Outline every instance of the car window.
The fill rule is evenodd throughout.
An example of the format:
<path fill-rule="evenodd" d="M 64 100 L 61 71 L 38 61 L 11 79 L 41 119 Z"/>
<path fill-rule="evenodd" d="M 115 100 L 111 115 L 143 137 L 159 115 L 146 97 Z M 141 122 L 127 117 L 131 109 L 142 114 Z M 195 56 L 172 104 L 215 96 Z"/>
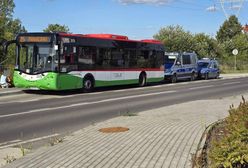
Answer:
<path fill-rule="evenodd" d="M 182 59 L 183 64 L 191 64 L 191 60 L 190 55 L 184 55 L 183 54 Z"/>
<path fill-rule="evenodd" d="M 218 66 L 216 62 L 214 62 L 214 68 L 218 68 Z"/>
<path fill-rule="evenodd" d="M 207 68 L 209 65 L 209 63 L 207 62 L 198 62 L 198 66 L 201 68 Z"/>

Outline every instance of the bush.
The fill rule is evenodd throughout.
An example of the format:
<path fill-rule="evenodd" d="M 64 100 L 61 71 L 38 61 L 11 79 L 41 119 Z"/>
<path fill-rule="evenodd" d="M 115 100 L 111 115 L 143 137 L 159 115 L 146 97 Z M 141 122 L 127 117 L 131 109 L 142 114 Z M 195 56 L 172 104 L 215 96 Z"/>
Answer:
<path fill-rule="evenodd" d="M 236 110 L 232 105 L 230 108 L 229 113 L 230 115 L 226 118 L 225 123 L 224 135 L 222 138 L 216 139 L 213 140 L 213 146 L 210 151 L 209 156 L 211 163 L 210 162 L 211 167 L 216 167 L 220 168 L 224 167 L 229 168 L 233 167 L 242 168 L 248 167 L 248 102 L 246 102 L 244 98 L 241 99 L 243 100 L 240 104 Z"/>

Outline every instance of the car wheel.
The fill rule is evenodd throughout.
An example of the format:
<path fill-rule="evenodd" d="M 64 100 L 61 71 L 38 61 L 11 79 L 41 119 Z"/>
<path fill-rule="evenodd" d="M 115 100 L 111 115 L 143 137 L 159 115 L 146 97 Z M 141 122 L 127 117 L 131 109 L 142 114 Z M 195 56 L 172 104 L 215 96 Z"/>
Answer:
<path fill-rule="evenodd" d="M 177 75 L 175 74 L 173 74 L 171 78 L 171 83 L 176 83 L 177 81 Z"/>
<path fill-rule="evenodd" d="M 218 79 L 220 75 L 218 72 L 215 78 L 216 79 Z"/>
<path fill-rule="evenodd" d="M 193 81 L 195 80 L 195 74 L 194 71 L 191 75 L 191 76 L 190 80 Z"/>
<path fill-rule="evenodd" d="M 208 80 L 209 78 L 209 74 L 207 72 L 205 75 L 205 80 Z"/>

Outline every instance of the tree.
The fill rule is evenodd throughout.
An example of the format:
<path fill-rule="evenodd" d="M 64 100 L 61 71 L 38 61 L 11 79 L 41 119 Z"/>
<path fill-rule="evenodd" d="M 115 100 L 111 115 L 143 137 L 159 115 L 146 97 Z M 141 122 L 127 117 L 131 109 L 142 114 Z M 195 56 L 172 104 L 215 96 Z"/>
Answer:
<path fill-rule="evenodd" d="M 231 40 L 231 39 L 237 35 L 241 34 L 242 32 L 242 26 L 239 22 L 237 17 L 235 15 L 231 15 L 233 16 L 230 16 L 228 20 L 226 20 L 220 28 L 218 32 L 217 31 L 217 35 L 216 37 L 219 42 L 223 42 Z"/>
<path fill-rule="evenodd" d="M 194 50 L 200 58 L 205 57 L 209 57 L 213 58 L 220 57 L 222 55 L 222 51 L 220 46 L 219 46 L 217 41 L 209 36 L 203 33 L 199 33 L 194 35 Z"/>
<path fill-rule="evenodd" d="M 7 40 L 13 40 L 18 33 L 22 32 L 26 32 L 25 28 L 22 25 L 20 20 L 18 19 L 13 19 L 12 15 L 13 15 L 15 5 L 13 0 L 0 0 L 0 43 L 1 43 Z M 3 64 L 14 64 L 15 60 L 15 54 L 14 56 L 15 51 L 14 47 L 10 47 L 8 56 L 5 55 L 4 56 L 2 46 L 0 49 L 0 65 Z"/>
<path fill-rule="evenodd" d="M 181 52 L 186 51 L 190 52 L 193 51 L 194 45 L 193 39 L 193 35 L 188 31 L 185 31 L 181 26 L 177 25 L 178 26 L 168 26 L 164 28 L 161 29 L 158 34 L 154 35 L 154 38 L 159 40 L 163 42 L 166 48 L 167 52 Z"/>
<path fill-rule="evenodd" d="M 64 32 L 68 33 L 69 31 L 69 27 L 65 25 L 55 24 L 49 24 L 47 28 L 42 31 L 45 32 Z"/>
<path fill-rule="evenodd" d="M 6 30 L 7 24 L 12 18 L 12 14 L 15 6 L 13 0 L 0 0 L 0 39 L 3 39 L 4 38 L 4 34 Z"/>
<path fill-rule="evenodd" d="M 236 35 L 233 39 L 232 41 L 233 45 L 233 49 L 238 49 L 239 52 L 237 56 L 237 69 L 240 70 L 244 70 L 246 69 L 247 71 L 248 63 L 248 35 L 243 33 L 242 34 Z"/>

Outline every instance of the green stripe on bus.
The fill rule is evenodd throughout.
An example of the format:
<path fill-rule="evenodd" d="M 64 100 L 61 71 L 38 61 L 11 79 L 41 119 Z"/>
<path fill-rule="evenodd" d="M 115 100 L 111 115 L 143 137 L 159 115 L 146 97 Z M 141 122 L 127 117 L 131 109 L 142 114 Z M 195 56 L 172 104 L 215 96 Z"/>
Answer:
<path fill-rule="evenodd" d="M 69 74 L 59 74 L 52 72 L 50 72 L 45 76 L 41 79 L 33 81 L 24 79 L 20 74 L 20 72 L 19 71 L 15 71 L 14 74 L 14 83 L 15 87 L 22 88 L 37 88 L 45 90 L 64 90 L 73 89 L 82 88 L 82 79 L 79 77 L 74 76 Z"/>
<path fill-rule="evenodd" d="M 96 80 L 95 83 L 95 87 L 112 86 L 115 85 L 120 85 L 133 84 L 137 84 L 138 82 L 138 80 L 137 79 L 133 79 L 131 80 L 118 80 L 108 81 L 104 81 Z"/>
<path fill-rule="evenodd" d="M 79 77 L 69 74 L 65 74 L 67 73 L 60 74 L 52 72 L 50 72 L 45 76 L 41 79 L 32 81 L 31 80 L 27 80 L 25 79 L 21 76 L 19 71 L 15 71 L 14 74 L 14 83 L 15 87 L 22 88 L 38 88 L 44 90 L 61 90 L 78 89 L 83 88 L 83 79 Z M 138 84 L 139 80 L 137 79 L 132 79 L 128 80 L 116 80 L 108 81 L 96 80 L 95 83 L 95 87 L 111 86 L 116 85 L 137 84 Z M 163 80 L 163 78 L 149 78 L 148 77 L 147 82 L 158 82 Z"/>
<path fill-rule="evenodd" d="M 111 86 L 115 85 L 119 85 L 134 84 L 138 84 L 139 80 L 137 79 L 133 79 L 129 80 L 118 80 L 108 81 L 104 81 L 96 80 L 95 83 L 95 87 Z M 163 80 L 163 78 L 151 78 L 147 79 L 147 82 L 159 82 Z"/>

